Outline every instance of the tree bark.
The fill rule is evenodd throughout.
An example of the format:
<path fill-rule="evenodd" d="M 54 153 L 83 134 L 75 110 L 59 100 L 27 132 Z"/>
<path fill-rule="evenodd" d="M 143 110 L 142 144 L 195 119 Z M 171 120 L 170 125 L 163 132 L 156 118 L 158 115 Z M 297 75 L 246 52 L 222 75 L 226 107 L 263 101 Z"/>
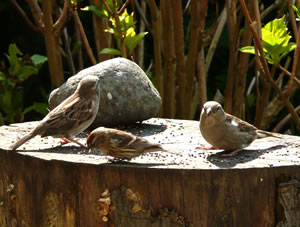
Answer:
<path fill-rule="evenodd" d="M 170 0 L 160 1 L 160 5 L 162 18 L 163 31 L 162 31 L 164 46 L 163 44 L 164 58 L 164 97 L 163 102 L 164 108 L 163 117 L 174 118 L 175 116 L 175 83 L 176 63 L 175 65 L 176 59 L 175 53 L 174 38 L 173 25 L 172 10 L 172 5 Z"/>
<path fill-rule="evenodd" d="M 155 69 L 154 67 L 155 73 L 156 83 L 156 87 L 162 98 L 163 101 L 165 96 L 163 86 L 164 88 L 163 73 L 162 66 L 161 45 L 161 22 L 160 13 L 154 0 L 147 0 L 148 5 L 150 9 L 152 21 L 153 31 L 153 37 L 154 53 L 154 57 Z M 165 107 L 163 104 L 158 114 L 160 116 L 162 116 L 163 110 Z"/>
<path fill-rule="evenodd" d="M 186 75 L 185 62 L 185 56 L 184 33 L 183 25 L 182 8 L 182 2 L 181 0 L 179 1 L 174 1 L 172 6 L 173 18 L 174 23 L 175 21 L 174 32 L 174 40 L 176 60 L 176 72 L 175 76 L 176 80 L 176 118 L 181 119 L 185 118 L 184 117 L 183 113 L 186 106 L 184 102 L 185 86 Z"/>
<path fill-rule="evenodd" d="M 44 20 L 45 26 L 43 30 L 46 45 L 49 67 L 51 83 L 51 88 L 55 88 L 59 87 L 63 82 L 64 84 L 64 78 L 62 60 L 60 49 L 59 40 L 60 32 L 56 32 L 53 28 L 52 7 L 52 1 L 43 1 L 43 5 Z"/>

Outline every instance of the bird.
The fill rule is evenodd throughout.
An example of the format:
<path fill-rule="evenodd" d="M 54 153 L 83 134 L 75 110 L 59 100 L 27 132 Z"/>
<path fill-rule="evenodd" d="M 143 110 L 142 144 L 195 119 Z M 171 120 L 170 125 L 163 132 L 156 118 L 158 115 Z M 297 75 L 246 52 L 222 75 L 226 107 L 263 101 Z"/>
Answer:
<path fill-rule="evenodd" d="M 166 150 L 162 148 L 160 144 L 150 142 L 144 138 L 134 135 L 131 133 L 116 129 L 103 127 L 98 127 L 89 134 L 87 138 L 87 145 L 90 151 L 95 148 L 100 150 L 107 155 L 111 156 L 118 160 L 118 159 L 122 160 L 126 159 L 127 160 L 134 158 L 146 153 L 159 151 L 166 152 L 174 154 L 178 154 L 178 153 Z"/>
<path fill-rule="evenodd" d="M 202 135 L 205 140 L 215 148 L 227 150 L 232 152 L 230 156 L 234 155 L 239 151 L 250 145 L 254 140 L 267 137 L 274 137 L 281 138 L 280 134 L 276 133 L 273 133 L 257 129 L 256 127 L 240 119 L 225 112 L 221 105 L 217 102 L 213 101 L 207 101 L 203 106 L 200 117 L 200 130 Z"/>
<path fill-rule="evenodd" d="M 17 141 L 11 146 L 11 150 L 15 150 L 23 144 L 34 137 L 38 135 L 42 137 L 49 136 L 61 138 L 65 138 L 65 141 L 72 142 L 76 143 L 82 147 L 85 147 L 82 144 L 72 139 L 72 138 L 80 133 L 89 127 L 92 123 L 96 117 L 98 111 L 100 99 L 100 87 L 99 78 L 96 76 L 88 75 L 83 78 L 79 83 L 74 93 L 62 102 L 45 116 L 32 131 Z"/>

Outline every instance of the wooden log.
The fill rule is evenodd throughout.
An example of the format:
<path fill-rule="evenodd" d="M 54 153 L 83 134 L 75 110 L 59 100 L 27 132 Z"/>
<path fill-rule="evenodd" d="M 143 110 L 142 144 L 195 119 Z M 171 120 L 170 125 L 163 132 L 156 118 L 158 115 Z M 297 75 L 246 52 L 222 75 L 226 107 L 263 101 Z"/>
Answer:
<path fill-rule="evenodd" d="M 287 136 L 283 139 L 271 138 L 257 140 L 234 157 L 224 157 L 220 155 L 221 150 L 202 151 L 196 147 L 208 145 L 201 136 L 198 122 L 166 119 L 152 119 L 123 129 L 145 137 L 150 141 L 162 143 L 164 148 L 182 153 L 178 155 L 158 152 L 144 155 L 128 162 L 110 163 L 107 156 L 95 151 L 91 153 L 74 145 L 59 146 L 59 139 L 36 137 L 28 142 L 17 152 L 8 151 L 8 147 L 19 137 L 27 133 L 38 122 L 33 122 L 0 127 L 0 226 L 10 227 L 15 226 L 128 226 L 164 226 L 299 226 L 300 200 L 300 142 L 299 137 Z M 83 143 L 87 134 L 83 133 L 78 138 Z"/>

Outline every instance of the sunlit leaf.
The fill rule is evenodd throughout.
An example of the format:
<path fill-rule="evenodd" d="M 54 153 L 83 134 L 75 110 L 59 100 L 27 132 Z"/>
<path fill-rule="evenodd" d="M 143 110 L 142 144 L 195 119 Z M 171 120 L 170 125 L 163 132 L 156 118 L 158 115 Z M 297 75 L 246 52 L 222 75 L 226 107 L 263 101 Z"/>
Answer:
<path fill-rule="evenodd" d="M 137 34 L 139 35 L 130 36 L 126 36 L 124 40 L 125 44 L 128 48 L 130 50 L 130 54 L 131 53 L 140 41 L 140 40 L 144 38 L 144 36 L 149 32 L 145 32 L 141 33 Z"/>
<path fill-rule="evenodd" d="M 239 50 L 244 53 L 246 53 L 255 54 L 255 50 L 254 46 L 246 46 L 239 49 Z"/>
<path fill-rule="evenodd" d="M 90 5 L 88 6 L 87 6 L 83 8 L 80 9 L 83 11 L 90 11 L 94 13 L 98 16 L 100 17 L 109 18 L 109 14 L 108 14 L 107 10 L 103 9 L 102 10 L 98 9 L 95 5 Z"/>
<path fill-rule="evenodd" d="M 36 54 L 36 55 L 31 56 L 31 59 L 34 66 L 38 67 L 44 64 L 48 59 L 46 56 L 44 56 Z"/>
<path fill-rule="evenodd" d="M 105 48 L 101 50 L 100 53 L 101 54 L 107 54 L 116 55 L 120 56 L 121 54 L 122 53 L 118 50 L 113 48 Z"/>

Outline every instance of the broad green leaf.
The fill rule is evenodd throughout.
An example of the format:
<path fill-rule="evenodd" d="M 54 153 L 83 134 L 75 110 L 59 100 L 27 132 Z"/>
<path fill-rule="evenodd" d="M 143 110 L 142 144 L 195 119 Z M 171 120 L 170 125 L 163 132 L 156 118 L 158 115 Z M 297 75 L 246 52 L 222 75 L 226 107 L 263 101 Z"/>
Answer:
<path fill-rule="evenodd" d="M 10 65 L 9 70 L 10 74 L 15 75 L 18 73 L 20 67 L 19 58 L 18 60 L 18 55 L 22 55 L 22 53 L 14 43 L 12 44 L 10 44 L 8 50 L 8 55 L 7 57 L 9 61 Z"/>
<path fill-rule="evenodd" d="M 137 45 L 144 37 L 148 32 L 144 32 L 142 33 L 137 34 L 139 35 L 130 36 L 126 36 L 124 40 L 125 44 L 128 48 L 130 51 L 131 54 L 132 52 Z M 134 33 L 135 35 L 135 32 Z"/>
<path fill-rule="evenodd" d="M 289 42 L 291 38 L 291 36 L 289 35 L 285 21 L 284 22 L 285 17 L 283 15 L 283 17 L 279 19 L 275 19 L 265 25 L 262 29 L 262 38 L 263 48 L 267 61 L 271 64 L 278 64 L 282 58 L 286 56 L 289 52 L 295 49 L 295 45 L 294 44 Z M 245 53 L 255 54 L 254 49 L 254 47 L 244 47 L 239 50 Z"/>
<path fill-rule="evenodd" d="M 34 104 L 24 109 L 25 110 L 21 113 L 24 115 L 31 111 L 34 111 L 43 115 L 46 115 L 48 112 L 47 107 L 48 107 L 47 103 L 35 102 L 34 103 Z"/>
<path fill-rule="evenodd" d="M 29 78 L 31 75 L 36 74 L 38 73 L 38 69 L 36 67 L 28 65 L 24 66 L 22 66 L 20 70 L 20 71 L 17 76 L 20 81 L 23 81 Z"/>
<path fill-rule="evenodd" d="M 89 5 L 91 6 L 87 6 L 83 8 L 80 9 L 83 11 L 90 11 L 96 14 L 96 15 L 100 17 L 109 18 L 109 14 L 108 14 L 107 10 L 103 9 L 103 10 L 98 9 L 95 5 Z"/>
<path fill-rule="evenodd" d="M 39 67 L 43 64 L 48 60 L 48 58 L 44 56 L 36 54 L 36 55 L 31 56 L 31 59 L 34 66 Z"/>
<path fill-rule="evenodd" d="M 121 54 L 122 53 L 118 50 L 113 48 L 105 48 L 101 50 L 100 53 L 101 54 L 107 54 L 116 55 L 120 56 Z"/>

